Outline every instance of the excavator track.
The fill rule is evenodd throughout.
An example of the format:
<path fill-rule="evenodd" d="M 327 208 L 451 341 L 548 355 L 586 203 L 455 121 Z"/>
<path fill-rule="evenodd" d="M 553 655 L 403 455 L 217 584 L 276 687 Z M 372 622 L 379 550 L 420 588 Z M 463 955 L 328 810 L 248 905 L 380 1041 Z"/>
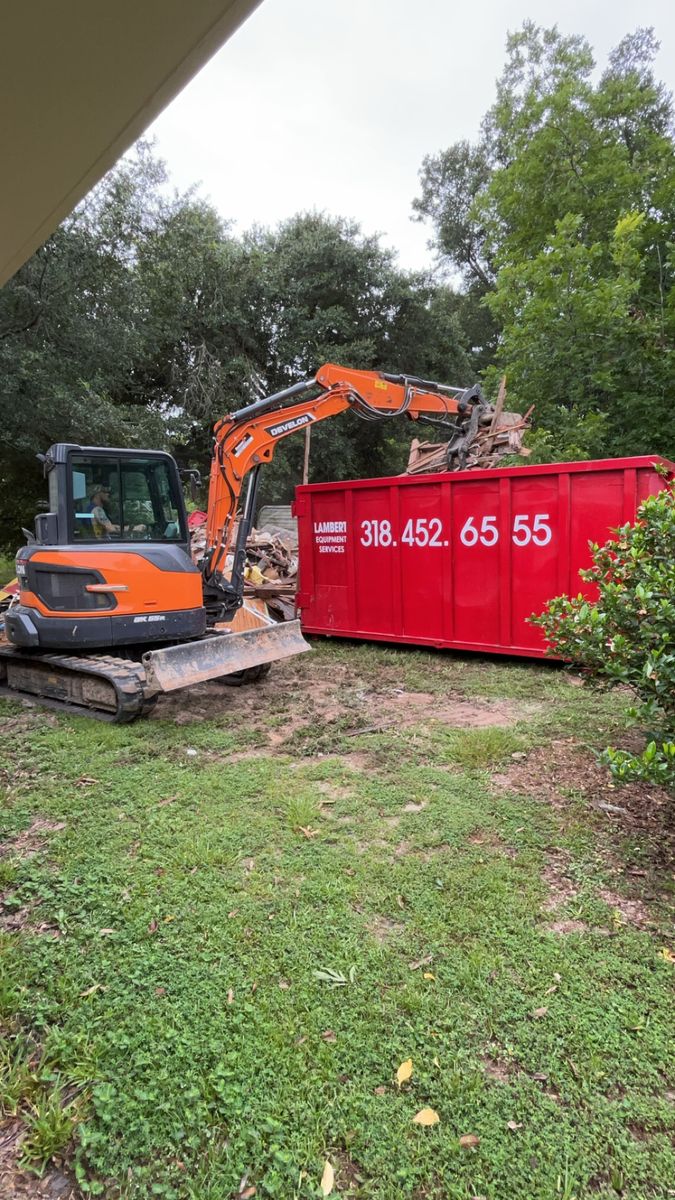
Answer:
<path fill-rule="evenodd" d="M 4 646 L 0 651 L 0 694 L 15 699 L 26 699 L 59 711 L 82 715 L 117 724 L 128 723 L 146 714 L 155 704 L 158 694 L 149 694 L 146 672 L 140 663 L 108 655 L 74 656 L 57 654 L 27 654 Z"/>

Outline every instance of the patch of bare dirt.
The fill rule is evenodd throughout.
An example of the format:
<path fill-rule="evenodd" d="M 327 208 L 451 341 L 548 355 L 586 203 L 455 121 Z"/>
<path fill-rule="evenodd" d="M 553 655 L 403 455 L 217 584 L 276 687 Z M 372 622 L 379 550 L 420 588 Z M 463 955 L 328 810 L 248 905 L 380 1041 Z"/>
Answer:
<path fill-rule="evenodd" d="M 456 728 L 481 728 L 489 726 L 511 726 L 525 715 L 525 708 L 531 711 L 534 706 L 523 706 L 507 700 L 466 699 L 459 697 L 449 697 L 442 700 L 432 693 L 406 691 L 397 689 L 378 697 L 378 708 L 381 712 L 380 702 L 384 702 L 385 710 L 401 711 L 402 724 L 408 725 L 430 720 Z"/>
<path fill-rule="evenodd" d="M 544 927 L 547 932 L 561 936 L 577 933 L 583 933 L 588 931 L 588 927 L 583 921 L 579 920 L 568 919 L 566 920 L 560 920 L 548 923 Z"/>
<path fill-rule="evenodd" d="M 39 1179 L 27 1172 L 21 1171 L 18 1166 L 21 1150 L 21 1143 L 24 1133 L 24 1126 L 20 1118 L 9 1118 L 0 1124 L 0 1200 L 81 1200 L 81 1194 L 72 1176 L 61 1167 L 53 1166 Z"/>
<path fill-rule="evenodd" d="M 654 924 L 646 905 L 639 899 L 626 897 L 603 887 L 598 892 L 599 898 L 616 912 L 623 922 L 639 928 L 645 928 Z"/>
<path fill-rule="evenodd" d="M 501 1083 L 508 1083 L 514 1071 L 513 1065 L 496 1059 L 490 1056 L 486 1055 L 482 1057 L 482 1064 L 485 1074 L 490 1078 Z"/>
<path fill-rule="evenodd" d="M 44 848 L 45 839 L 48 834 L 58 832 L 65 828 L 65 823 L 49 821 L 43 818 L 35 818 L 30 827 L 4 840 L 0 846 L 0 857 L 10 855 L 14 857 L 25 858 L 32 856 Z"/>
<path fill-rule="evenodd" d="M 566 869 L 569 864 L 569 858 L 561 852 L 551 852 L 549 860 L 542 873 L 542 877 L 548 888 L 549 894 L 541 907 L 548 912 L 554 912 L 576 898 L 578 894 L 578 889 L 573 879 L 566 874 Z"/>
<path fill-rule="evenodd" d="M 529 753 L 492 776 L 493 783 L 499 788 L 529 795 L 546 802 L 555 808 L 564 808 L 569 802 L 569 793 L 580 796 L 609 822 L 625 828 L 629 826 L 645 829 L 657 827 L 665 832 L 672 823 L 673 802 L 666 789 L 653 785 L 638 783 L 619 786 L 614 784 L 608 770 L 598 762 L 589 746 L 570 738 L 555 740 Z M 671 856 L 675 848 L 675 827 L 668 837 Z"/>
<path fill-rule="evenodd" d="M 337 756 L 339 761 L 355 772 L 370 771 L 371 765 L 371 759 L 369 753 L 359 751 Z"/>
<path fill-rule="evenodd" d="M 485 847 L 485 848 L 514 860 L 517 856 L 517 852 L 514 848 L 507 845 L 493 829 L 482 829 L 475 832 L 468 840 L 469 844 L 478 847 Z"/>
<path fill-rule="evenodd" d="M 340 1195 L 348 1196 L 357 1194 L 366 1180 L 366 1176 L 359 1164 L 354 1161 L 346 1151 L 338 1151 L 333 1157 L 336 1181 Z"/>
<path fill-rule="evenodd" d="M 410 801 L 403 806 L 403 812 L 408 813 L 418 813 L 424 810 L 427 806 L 425 801 L 418 802 Z"/>
<path fill-rule="evenodd" d="M 275 665 L 271 675 L 254 686 L 230 688 L 216 682 L 204 683 L 183 691 L 161 696 L 150 718 L 173 721 L 177 725 L 187 725 L 205 719 L 228 719 L 264 732 L 272 752 L 280 752 L 291 738 L 304 732 L 313 737 L 340 721 L 340 735 L 347 736 L 391 730 L 396 731 L 432 721 L 453 728 L 483 728 L 489 726 L 510 726 L 537 707 L 505 700 L 466 699 L 460 696 L 439 696 L 429 692 L 412 691 L 392 685 L 384 672 L 366 680 L 360 678 L 347 666 L 336 664 L 327 680 L 323 663 L 289 660 Z M 283 724 L 270 729 L 270 720 L 284 715 Z"/>
<path fill-rule="evenodd" d="M 320 805 L 329 804 L 338 800 L 351 797 L 353 794 L 350 788 L 335 784 L 329 781 L 320 781 L 315 785 L 317 790 L 323 798 L 320 801 Z"/>
<path fill-rule="evenodd" d="M 378 915 L 366 921 L 366 927 L 371 935 L 378 943 L 383 944 L 389 939 L 403 932 L 405 927 L 402 923 L 382 915 Z"/>

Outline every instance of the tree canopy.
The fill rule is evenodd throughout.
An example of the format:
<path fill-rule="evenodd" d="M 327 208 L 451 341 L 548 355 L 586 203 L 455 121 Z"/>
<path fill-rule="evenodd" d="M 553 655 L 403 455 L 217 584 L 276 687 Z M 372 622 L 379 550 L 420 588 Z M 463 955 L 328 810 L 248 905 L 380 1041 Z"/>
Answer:
<path fill-rule="evenodd" d="M 508 38 L 506 63 L 476 144 L 461 142 L 424 161 L 416 212 L 431 221 L 438 254 L 463 280 L 467 296 L 476 296 L 494 321 L 494 363 L 508 374 L 510 399 L 524 409 L 534 403 L 539 455 L 551 458 L 672 451 L 675 440 L 675 293 L 674 289 L 675 151 L 672 98 L 652 72 L 657 45 L 652 30 L 640 30 L 624 38 L 613 52 L 603 73 L 596 77 L 593 53 L 586 40 L 527 22 Z"/>

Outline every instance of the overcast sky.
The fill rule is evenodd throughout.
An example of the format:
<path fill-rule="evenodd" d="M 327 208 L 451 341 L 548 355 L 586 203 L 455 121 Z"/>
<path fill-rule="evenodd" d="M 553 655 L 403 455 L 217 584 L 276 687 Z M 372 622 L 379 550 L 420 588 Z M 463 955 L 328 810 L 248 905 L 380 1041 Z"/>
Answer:
<path fill-rule="evenodd" d="M 383 243 L 397 249 L 402 267 L 421 268 L 432 264 L 428 228 L 411 221 L 411 203 L 418 190 L 418 174 L 423 158 L 461 138 L 475 138 L 482 115 L 493 101 L 495 80 L 502 69 L 506 34 L 528 18 L 588 37 L 601 67 L 609 50 L 636 25 L 653 25 L 661 45 L 656 71 L 675 90 L 675 4 L 670 0 L 483 0 L 457 4 L 447 0 L 264 0 L 258 9 L 150 128 L 175 185 L 182 189 L 199 182 L 201 191 L 240 232 L 254 224 L 275 224 L 299 211 L 316 210 L 357 219 L 365 233 L 381 233 Z"/>

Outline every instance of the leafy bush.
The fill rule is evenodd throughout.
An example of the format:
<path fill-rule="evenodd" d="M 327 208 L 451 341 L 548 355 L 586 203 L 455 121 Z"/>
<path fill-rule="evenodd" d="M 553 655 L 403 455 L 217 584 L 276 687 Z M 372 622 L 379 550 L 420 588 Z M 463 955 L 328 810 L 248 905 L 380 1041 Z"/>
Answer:
<path fill-rule="evenodd" d="M 675 785 L 675 483 L 671 483 L 658 494 L 647 499 L 639 509 L 635 526 L 626 525 L 615 531 L 616 537 L 601 547 L 593 546 L 593 567 L 581 572 L 582 578 L 598 587 L 598 601 L 560 596 L 549 602 L 543 615 L 531 619 L 544 631 L 552 652 L 586 666 L 595 678 L 632 687 L 638 699 L 636 714 L 652 736 L 642 755 L 609 748 L 604 757 L 617 781 L 638 779 Z"/>

